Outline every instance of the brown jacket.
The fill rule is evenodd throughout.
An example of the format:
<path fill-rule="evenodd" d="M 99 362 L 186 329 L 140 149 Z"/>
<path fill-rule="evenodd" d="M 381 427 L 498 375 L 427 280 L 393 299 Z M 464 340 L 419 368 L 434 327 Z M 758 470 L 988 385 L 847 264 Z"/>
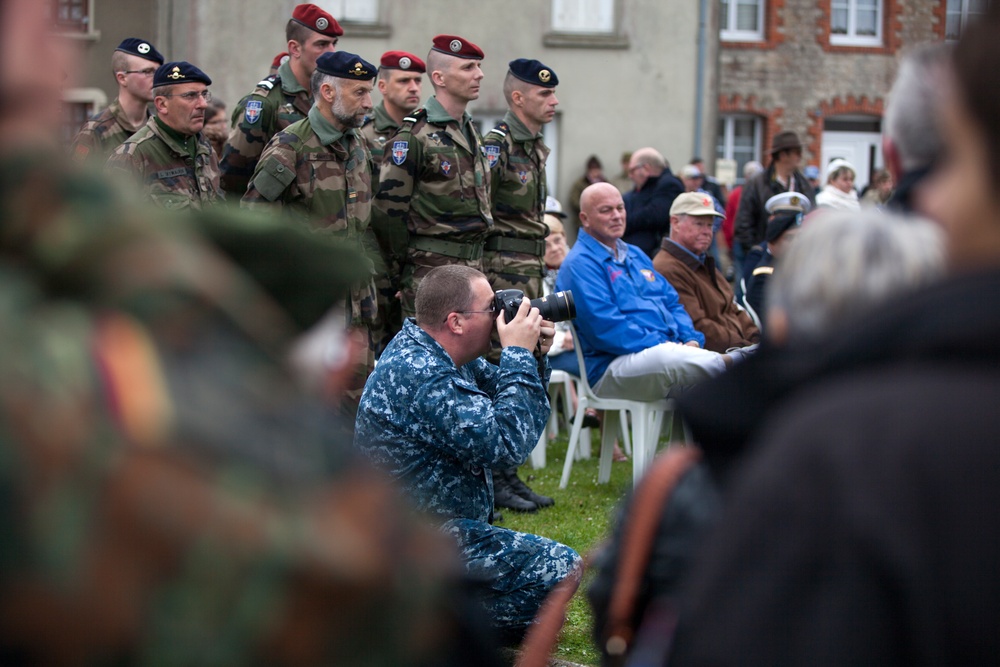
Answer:
<path fill-rule="evenodd" d="M 692 255 L 668 239 L 664 239 L 660 249 L 653 259 L 654 268 L 675 288 L 696 329 L 705 335 L 706 341 L 705 348 L 718 352 L 725 352 L 728 348 L 745 346 L 759 342 L 759 331 L 747 313 L 736 305 L 732 288 L 715 266 L 714 257 L 707 256 L 704 263 L 700 262 Z"/>

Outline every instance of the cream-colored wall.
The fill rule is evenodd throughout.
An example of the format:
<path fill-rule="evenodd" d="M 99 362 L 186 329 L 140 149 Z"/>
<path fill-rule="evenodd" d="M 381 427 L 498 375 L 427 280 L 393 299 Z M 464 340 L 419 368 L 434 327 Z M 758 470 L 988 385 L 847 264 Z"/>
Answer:
<path fill-rule="evenodd" d="M 483 94 L 469 109 L 476 114 L 502 111 L 505 107 L 500 88 L 509 60 L 519 57 L 538 58 L 559 74 L 560 121 L 557 196 L 565 199 L 573 181 L 581 175 L 587 155 L 598 154 L 609 177 L 617 173 L 620 152 L 646 145 L 656 146 L 677 169 L 689 159 L 694 145 L 698 0 L 620 0 L 621 33 L 627 38 L 627 49 L 545 47 L 543 41 L 549 26 L 550 3 L 543 0 L 520 0 L 460 2 L 455 0 L 381 0 L 382 19 L 392 31 L 390 37 L 361 37 L 347 24 L 339 46 L 376 63 L 383 51 L 400 48 L 424 57 L 435 34 L 456 34 L 472 40 L 485 50 Z M 267 73 L 271 58 L 284 49 L 284 25 L 295 3 L 266 0 L 221 1 L 217 0 L 161 0 L 161 25 L 178 34 L 166 38 L 176 52 L 189 49 L 188 57 L 216 79 L 212 91 L 232 105 Z M 703 145 L 702 153 L 714 153 L 714 145 Z M 425 96 L 432 92 L 425 82 Z"/>

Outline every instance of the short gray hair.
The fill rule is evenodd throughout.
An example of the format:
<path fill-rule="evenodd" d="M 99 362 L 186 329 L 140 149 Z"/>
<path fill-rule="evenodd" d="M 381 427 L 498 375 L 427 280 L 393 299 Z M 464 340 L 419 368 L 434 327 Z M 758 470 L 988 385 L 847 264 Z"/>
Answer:
<path fill-rule="evenodd" d="M 839 322 L 859 316 L 895 295 L 907 292 L 938 279 L 944 272 L 944 235 L 936 224 L 920 218 L 904 217 L 875 210 L 859 212 L 832 212 L 811 216 L 781 259 L 767 288 L 768 310 L 780 309 L 787 315 L 789 340 L 813 339 L 822 335 Z"/>
<path fill-rule="evenodd" d="M 885 115 L 885 133 L 893 142 L 899 152 L 903 171 L 910 171 L 930 166 L 944 153 L 944 141 L 936 121 L 936 106 L 939 99 L 941 84 L 952 50 L 948 44 L 934 44 L 921 46 L 910 52 L 902 59 L 895 81 L 889 95 L 889 100 Z"/>

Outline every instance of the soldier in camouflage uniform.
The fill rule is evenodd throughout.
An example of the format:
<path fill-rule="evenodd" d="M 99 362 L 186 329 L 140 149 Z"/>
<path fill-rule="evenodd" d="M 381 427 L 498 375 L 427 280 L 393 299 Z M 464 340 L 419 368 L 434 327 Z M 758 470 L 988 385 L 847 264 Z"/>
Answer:
<path fill-rule="evenodd" d="M 302 4 L 295 8 L 286 26 L 287 60 L 279 62 L 277 72 L 260 81 L 254 90 L 237 104 L 232 117 L 233 127 L 220 162 L 222 188 L 230 198 L 239 199 L 244 195 L 261 153 L 275 134 L 307 116 L 313 104 L 310 82 L 320 55 L 334 51 L 343 30 L 334 17 L 313 4 Z"/>
<path fill-rule="evenodd" d="M 211 97 L 208 87 L 212 80 L 197 67 L 183 61 L 163 64 L 154 74 L 153 91 L 157 115 L 149 119 L 146 125 L 120 146 L 108 160 L 107 168 L 110 172 L 123 175 L 139 183 L 143 196 L 164 209 L 201 208 L 213 204 L 221 198 L 218 164 L 214 149 L 202 133 L 205 110 Z"/>
<path fill-rule="evenodd" d="M 415 111 L 420 106 L 422 75 L 426 70 L 426 64 L 415 55 L 401 51 L 388 51 L 381 56 L 378 87 L 384 99 L 375 107 L 374 115 L 368 117 L 361 131 L 368 143 L 375 167 L 373 182 L 373 191 L 377 191 L 379 170 L 383 159 L 386 142 L 393 136 L 407 115 Z M 377 355 L 381 352 L 402 325 L 402 314 L 400 302 L 396 295 L 398 288 L 388 275 L 382 273 L 376 281 L 379 314 L 377 327 L 373 332 Z"/>
<path fill-rule="evenodd" d="M 389 344 L 367 384 L 356 423 L 355 443 L 371 460 L 397 480 L 418 508 L 440 522 L 443 530 L 457 540 L 461 556 L 492 621 L 507 640 L 516 640 L 528 627 L 548 592 L 567 576 L 574 576 L 581 560 L 571 548 L 548 539 L 491 525 L 493 482 L 490 468 L 523 464 L 546 425 L 549 409 L 546 387 L 550 370 L 544 358 L 555 332 L 525 300 L 511 323 L 495 320 L 505 347 L 498 367 L 479 356 L 489 349 L 495 314 L 493 292 L 484 274 L 474 269 L 456 265 L 432 269 L 421 283 L 416 296 L 417 317 L 406 321 L 400 334 Z"/>
<path fill-rule="evenodd" d="M 112 56 L 112 67 L 119 90 L 117 98 L 105 109 L 87 121 L 73 140 L 71 147 L 71 155 L 75 160 L 103 167 L 108 157 L 150 118 L 149 105 L 152 101 L 152 88 L 153 76 L 158 66 L 163 64 L 165 58 L 147 41 L 136 38 L 127 38 L 119 44 Z"/>
<path fill-rule="evenodd" d="M 321 55 L 311 82 L 315 102 L 306 119 L 293 124 L 275 135 L 262 154 L 241 206 L 252 210 L 285 211 L 289 217 L 326 234 L 331 234 L 356 244 L 361 253 L 378 253 L 373 238 L 368 242 L 371 211 L 371 156 L 358 129 L 372 109 L 372 81 L 378 73 L 375 66 L 352 53 L 336 52 Z M 349 318 L 352 326 L 365 328 L 370 350 L 367 362 L 360 371 L 359 390 L 374 365 L 374 338 L 371 333 L 376 317 L 375 287 L 370 278 L 352 289 Z"/>
<path fill-rule="evenodd" d="M 382 164 L 372 224 L 389 271 L 389 278 L 400 293 L 403 316 L 412 316 L 415 312 L 414 300 L 416 287 L 429 270 L 440 265 L 460 264 L 482 269 L 482 243 L 493 224 L 489 199 L 490 175 L 482 149 L 482 141 L 466 110 L 469 101 L 477 99 L 483 75 L 480 64 L 484 54 L 479 47 L 459 37 L 441 34 L 435 38 L 426 63 L 435 93 L 422 108 L 404 120 L 398 131 L 387 144 L 387 154 Z"/>

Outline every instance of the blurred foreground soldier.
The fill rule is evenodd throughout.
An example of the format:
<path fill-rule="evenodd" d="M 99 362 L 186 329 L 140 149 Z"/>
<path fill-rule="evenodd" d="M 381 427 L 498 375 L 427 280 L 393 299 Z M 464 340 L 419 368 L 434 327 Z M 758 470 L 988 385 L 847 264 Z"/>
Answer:
<path fill-rule="evenodd" d="M 934 168 L 946 155 L 946 144 L 935 113 L 952 48 L 952 44 L 936 44 L 917 47 L 902 57 L 886 110 L 882 148 L 886 166 L 895 184 L 895 190 L 887 205 L 891 210 L 926 214 L 921 205 L 920 192 Z"/>
<path fill-rule="evenodd" d="M 322 233 L 343 239 L 357 249 L 358 253 L 377 255 L 377 247 L 373 238 L 368 242 L 371 211 L 371 156 L 358 129 L 372 108 L 371 92 L 376 67 L 354 54 L 341 51 L 320 55 L 312 82 L 315 102 L 307 118 L 291 125 L 274 136 L 262 154 L 241 206 L 245 208 L 276 213 L 285 212 L 287 217 Z M 351 290 L 346 324 L 362 329 L 369 352 L 367 361 L 359 371 L 358 391 L 374 365 L 374 348 L 371 330 L 376 318 L 375 289 L 370 275 Z"/>
<path fill-rule="evenodd" d="M 183 61 L 167 63 L 158 68 L 153 78 L 153 94 L 157 115 L 149 119 L 145 125 L 116 150 L 107 163 L 108 172 L 124 175 L 140 186 L 143 197 L 159 207 L 170 210 L 186 208 L 201 209 L 220 200 L 218 161 L 213 148 L 202 132 L 205 120 L 205 111 L 212 96 L 207 87 L 213 82 L 206 74 L 192 64 Z"/>
<path fill-rule="evenodd" d="M 759 342 L 759 331 L 748 314 L 737 304 L 731 287 L 717 267 L 714 259 L 709 252 L 713 237 L 713 229 L 720 215 L 710 194 L 699 192 L 688 192 L 677 197 L 670 209 L 670 236 L 662 241 L 660 250 L 654 258 L 653 266 L 675 289 L 695 328 L 705 336 L 705 348 L 720 353 L 735 347 L 745 347 Z"/>
<path fill-rule="evenodd" d="M 458 544 L 465 567 L 493 623 L 507 642 L 519 641 L 550 590 L 564 578 L 577 575 L 580 558 L 571 548 L 545 538 L 490 525 L 494 505 L 491 468 L 515 467 L 525 462 L 545 426 L 549 409 L 546 387 L 549 370 L 544 360 L 554 333 L 525 299 L 509 324 L 502 313 L 497 317 L 494 294 L 483 273 L 469 267 L 448 265 L 428 272 L 416 295 L 417 318 L 407 320 L 401 333 L 388 345 L 366 387 L 357 419 L 355 443 L 376 465 L 388 471 L 420 510 L 431 516 Z M 481 358 L 489 351 L 492 328 L 498 327 L 504 348 L 498 367 Z"/>
<path fill-rule="evenodd" d="M 415 290 L 426 273 L 436 266 L 458 264 L 482 269 L 483 240 L 493 225 L 489 195 L 490 173 L 482 149 L 482 140 L 466 109 L 470 101 L 478 99 L 483 75 L 481 64 L 484 54 L 479 47 L 463 38 L 451 35 L 437 35 L 426 60 L 429 77 L 435 93 L 420 109 L 406 118 L 388 145 L 388 153 L 382 163 L 373 219 L 373 226 L 388 268 L 388 275 L 400 294 L 403 317 L 415 315 Z"/>
<path fill-rule="evenodd" d="M 74 160 L 102 167 L 112 152 L 146 123 L 150 116 L 149 105 L 152 101 L 153 76 L 159 66 L 163 64 L 164 58 L 148 41 L 137 38 L 127 38 L 120 43 L 112 55 L 112 68 L 118 87 L 118 95 L 111 105 L 87 121 L 74 139 L 71 148 L 71 154 Z"/>
<path fill-rule="evenodd" d="M 472 664 L 493 655 L 468 621 L 475 614 L 454 587 L 458 565 L 443 541 L 413 522 L 381 481 L 351 462 L 343 443 L 329 442 L 328 411 L 298 391 L 282 360 L 333 304 L 362 265 L 354 253 L 287 224 L 208 216 L 185 217 L 123 205 L 103 182 L 68 172 L 55 140 L 67 62 L 56 57 L 59 44 L 41 53 L 30 46 L 51 42 L 49 5 L 32 0 L 0 0 L 0 239 L 0 489 L 6 501 L 0 504 L 0 656 L 5 664 L 72 665 L 113 664 Z M 337 340 L 323 356 L 334 364 Z"/>
<path fill-rule="evenodd" d="M 220 163 L 222 189 L 232 198 L 242 197 L 254 172 L 261 153 L 273 135 L 307 116 L 312 106 L 311 78 L 316 68 L 317 59 L 324 53 L 333 52 L 343 31 L 334 17 L 314 4 L 303 4 L 295 7 L 285 30 L 289 58 L 283 61 L 277 56 L 277 72 L 260 81 L 254 90 L 237 104 L 232 115 L 233 128 Z"/>
<path fill-rule="evenodd" d="M 374 113 L 367 118 L 361 132 L 366 139 L 377 169 L 381 166 L 387 141 L 394 135 L 407 115 L 415 112 L 420 105 L 422 80 L 426 69 L 425 62 L 413 54 L 402 51 L 387 51 L 381 56 L 377 86 L 383 100 L 375 106 Z"/>
<path fill-rule="evenodd" d="M 759 415 L 752 458 L 746 462 L 720 523 L 699 553 L 677 634 L 676 664 L 868 664 L 895 665 L 992 664 L 1000 653 L 1000 639 L 982 621 L 1000 616 L 1000 577 L 994 564 L 1000 559 L 1000 501 L 995 472 L 1000 466 L 995 436 L 999 427 L 1000 361 L 995 343 L 1000 331 L 1000 165 L 1000 128 L 995 121 L 1000 113 L 1000 6 L 992 5 L 984 16 L 967 27 L 937 85 L 935 100 L 947 157 L 921 187 L 920 204 L 943 227 L 949 278 L 836 331 L 813 366 L 799 366 L 801 354 L 782 366 L 795 372 L 740 408 Z M 805 228 L 791 251 L 800 251 L 808 233 L 827 224 L 825 218 Z M 879 276 L 887 282 L 899 272 Z"/>

